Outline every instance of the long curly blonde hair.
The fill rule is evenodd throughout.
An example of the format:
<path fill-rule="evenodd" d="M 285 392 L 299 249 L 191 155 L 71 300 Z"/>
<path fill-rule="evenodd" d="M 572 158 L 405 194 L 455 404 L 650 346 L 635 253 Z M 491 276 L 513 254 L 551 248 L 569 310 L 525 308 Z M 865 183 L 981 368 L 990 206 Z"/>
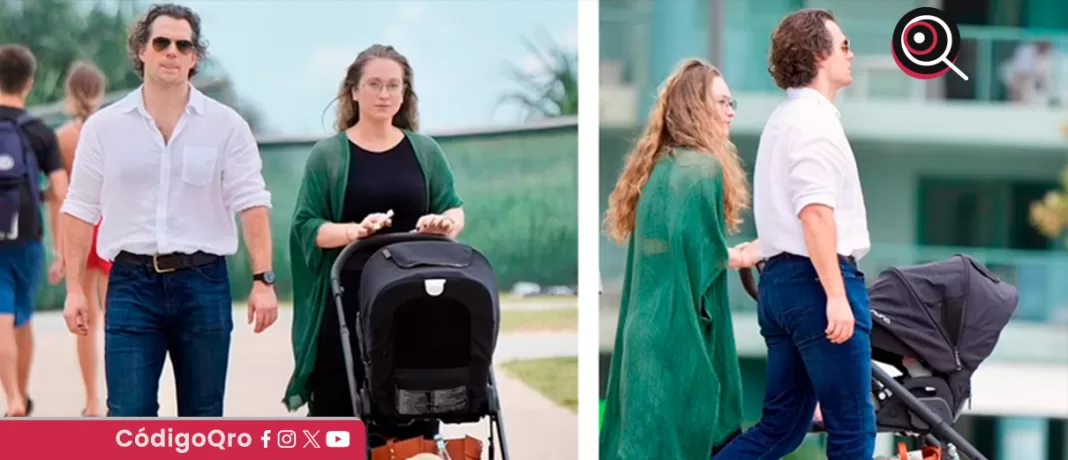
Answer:
<path fill-rule="evenodd" d="M 645 130 L 628 156 L 624 168 L 610 197 L 604 225 L 608 236 L 620 244 L 625 242 L 634 229 L 637 203 L 657 161 L 665 154 L 670 155 L 673 148 L 687 148 L 713 155 L 722 166 L 724 185 L 724 211 L 727 227 L 730 232 L 736 232 L 742 220 L 740 214 L 748 207 L 749 195 L 746 175 L 734 146 L 728 138 L 721 114 L 711 96 L 711 88 L 716 78 L 722 78 L 722 72 L 706 62 L 696 59 L 687 59 L 681 63 L 673 74 L 666 80 L 650 113 Z"/>

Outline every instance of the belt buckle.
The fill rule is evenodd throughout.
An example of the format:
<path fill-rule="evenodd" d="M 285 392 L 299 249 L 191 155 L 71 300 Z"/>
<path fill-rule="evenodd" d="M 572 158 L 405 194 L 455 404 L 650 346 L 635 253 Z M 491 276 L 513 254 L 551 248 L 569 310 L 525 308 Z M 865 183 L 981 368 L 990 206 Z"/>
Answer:
<path fill-rule="evenodd" d="M 160 254 L 156 254 L 152 256 L 153 267 L 156 273 L 159 274 L 168 273 L 176 271 L 176 268 L 166 269 L 161 269 L 159 265 L 159 260 Z"/>

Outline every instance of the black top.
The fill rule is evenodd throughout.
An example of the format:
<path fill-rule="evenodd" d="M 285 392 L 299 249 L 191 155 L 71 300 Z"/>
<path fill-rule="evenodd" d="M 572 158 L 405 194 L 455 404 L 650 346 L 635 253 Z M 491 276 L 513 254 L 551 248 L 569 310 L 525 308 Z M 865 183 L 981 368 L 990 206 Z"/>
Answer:
<path fill-rule="evenodd" d="M 35 119 L 24 126 L 24 134 L 36 156 L 38 165 L 45 176 L 64 168 L 56 136 L 51 128 L 39 119 Z M 18 236 L 13 242 L 38 241 L 43 238 L 43 216 L 41 208 L 33 205 L 32 201 L 27 198 L 19 211 L 19 216 L 34 216 L 38 218 L 19 218 Z M 26 111 L 22 109 L 8 106 L 0 106 L 0 118 L 14 121 Z M 12 242 L 12 240 L 0 240 L 0 244 Z"/>
<path fill-rule="evenodd" d="M 368 215 L 374 213 L 384 213 L 391 209 L 394 213 L 391 226 L 383 228 L 379 233 L 405 232 L 413 230 L 419 218 L 428 213 L 429 206 L 424 174 L 410 140 L 405 136 L 399 144 L 381 153 L 369 151 L 349 141 L 350 164 L 342 218 L 343 222 L 360 222 Z"/>

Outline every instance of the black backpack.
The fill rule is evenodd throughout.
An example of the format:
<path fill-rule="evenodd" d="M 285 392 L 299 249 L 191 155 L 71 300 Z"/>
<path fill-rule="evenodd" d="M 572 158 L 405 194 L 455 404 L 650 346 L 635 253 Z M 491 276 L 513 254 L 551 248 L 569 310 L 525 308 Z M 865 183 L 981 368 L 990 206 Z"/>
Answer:
<path fill-rule="evenodd" d="M 27 207 L 23 201 L 28 197 L 34 205 L 34 209 L 40 204 L 41 196 L 38 183 L 40 171 L 36 156 L 25 136 L 24 126 L 35 119 L 30 113 L 23 113 L 14 120 L 0 119 L 0 241 L 17 239 L 19 235 L 19 211 Z"/>

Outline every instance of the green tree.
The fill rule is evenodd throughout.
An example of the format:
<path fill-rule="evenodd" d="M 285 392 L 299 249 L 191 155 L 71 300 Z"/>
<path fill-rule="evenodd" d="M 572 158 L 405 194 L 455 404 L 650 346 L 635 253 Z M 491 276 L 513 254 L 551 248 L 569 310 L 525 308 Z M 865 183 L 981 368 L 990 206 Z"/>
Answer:
<path fill-rule="evenodd" d="M 29 47 L 35 54 L 38 66 L 34 87 L 26 103 L 48 122 L 55 123 L 65 118 L 60 102 L 63 98 L 66 73 L 72 62 L 82 59 L 92 62 L 101 69 L 108 81 L 108 104 L 141 84 L 141 79 L 131 68 L 127 51 L 127 39 L 130 26 L 147 5 L 141 0 L 122 0 L 118 5 L 75 0 L 0 0 L 0 43 L 17 43 Z M 200 72 L 192 81 L 201 91 L 238 111 L 256 132 L 261 132 L 263 116 L 251 102 L 237 96 L 230 80 L 217 61 L 209 57 L 198 65 Z"/>
<path fill-rule="evenodd" d="M 537 70 L 531 71 L 522 69 L 514 63 L 506 63 L 506 70 L 513 81 L 523 89 L 500 96 L 499 104 L 516 104 L 522 108 L 527 119 L 578 115 L 578 91 L 577 54 L 563 49 L 542 30 L 542 46 L 535 45 L 531 39 L 524 39 L 523 44 L 537 60 Z"/>
<path fill-rule="evenodd" d="M 137 4 L 122 1 L 117 9 L 98 2 L 86 10 L 87 3 L 68 0 L 40 0 L 26 1 L 0 0 L 0 43 L 17 43 L 29 47 L 35 54 L 38 66 L 34 88 L 29 97 L 28 105 L 48 104 L 62 99 L 64 79 L 71 62 L 80 59 L 86 59 L 96 64 L 106 76 L 111 89 L 130 88 L 140 85 L 140 78 L 131 70 L 126 53 L 127 29 L 135 17 Z"/>

